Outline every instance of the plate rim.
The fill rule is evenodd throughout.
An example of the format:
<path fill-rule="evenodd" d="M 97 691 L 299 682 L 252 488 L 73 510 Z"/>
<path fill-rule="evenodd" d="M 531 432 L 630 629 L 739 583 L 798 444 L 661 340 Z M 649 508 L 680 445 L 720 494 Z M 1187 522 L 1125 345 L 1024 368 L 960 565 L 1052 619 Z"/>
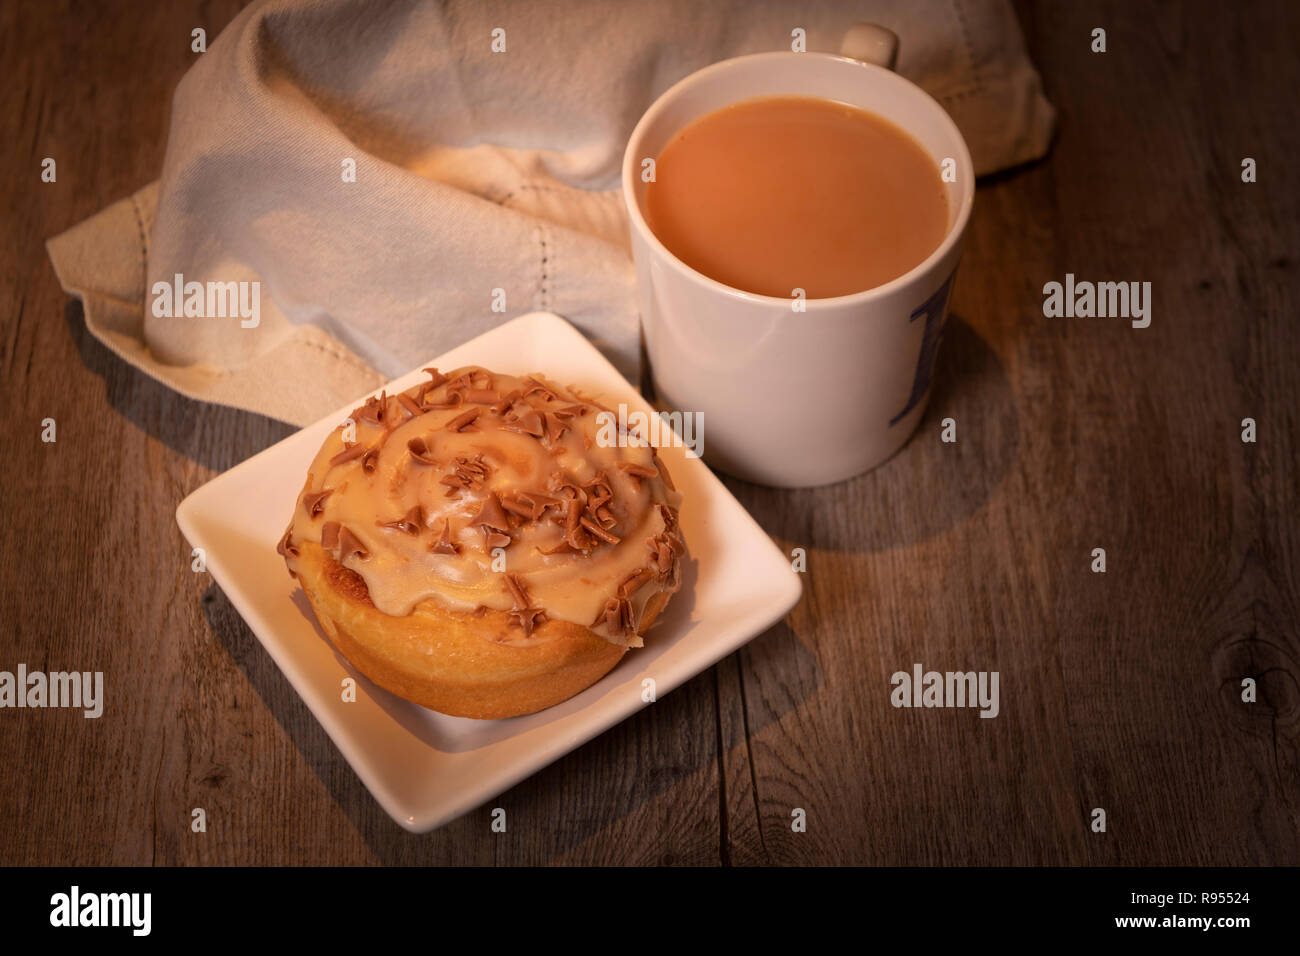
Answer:
<path fill-rule="evenodd" d="M 231 475 L 251 469 L 286 443 L 300 439 L 302 433 L 325 425 L 371 395 L 387 390 L 393 383 L 431 365 L 445 364 L 444 357 L 489 336 L 496 337 L 511 327 L 530 326 L 543 333 L 549 328 L 579 342 L 587 353 L 583 363 L 597 360 L 647 408 L 654 410 L 639 392 L 577 327 L 553 312 L 533 311 L 504 322 L 447 350 L 440 356 L 413 367 L 277 441 L 213 477 L 185 496 L 176 506 L 174 519 L 190 547 L 204 547 L 207 571 L 376 802 L 402 828 L 413 833 L 430 832 L 504 792 L 638 713 L 648 702 L 615 708 L 612 718 L 563 737 L 538 760 L 521 761 L 496 778 L 484 796 L 481 788 L 465 789 L 448 803 L 419 811 L 403 803 L 362 757 L 335 710 L 317 705 L 315 689 L 290 654 L 279 654 L 275 638 L 263 635 L 277 630 L 252 602 L 245 600 L 244 590 L 219 554 L 199 540 L 203 535 L 197 524 L 204 501 L 217 491 L 213 486 L 228 483 Z M 688 665 L 685 674 L 662 693 L 670 693 L 768 630 L 791 611 L 803 597 L 803 583 L 775 542 L 703 460 L 696 459 L 711 496 L 722 494 L 768 547 L 770 556 L 785 566 L 787 573 L 779 576 L 784 587 L 764 589 L 772 599 L 749 623 L 722 626 L 722 638 L 714 638 L 720 653 L 705 652 L 702 666 Z"/>

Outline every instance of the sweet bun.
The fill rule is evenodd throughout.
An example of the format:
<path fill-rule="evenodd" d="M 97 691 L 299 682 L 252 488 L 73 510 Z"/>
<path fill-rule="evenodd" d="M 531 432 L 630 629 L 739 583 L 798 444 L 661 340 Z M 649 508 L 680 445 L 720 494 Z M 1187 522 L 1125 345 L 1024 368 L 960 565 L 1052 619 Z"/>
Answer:
<path fill-rule="evenodd" d="M 599 680 L 641 639 L 680 586 L 680 558 L 685 550 L 677 517 L 681 499 L 656 452 L 635 433 L 619 432 L 613 415 L 592 400 L 534 376 L 516 378 L 469 366 L 445 375 L 429 368 L 430 381 L 399 395 L 371 398 L 330 434 L 317 455 L 278 549 L 300 583 L 322 628 L 341 654 L 375 683 L 411 701 L 446 714 L 485 719 L 523 715 L 560 703 Z"/>

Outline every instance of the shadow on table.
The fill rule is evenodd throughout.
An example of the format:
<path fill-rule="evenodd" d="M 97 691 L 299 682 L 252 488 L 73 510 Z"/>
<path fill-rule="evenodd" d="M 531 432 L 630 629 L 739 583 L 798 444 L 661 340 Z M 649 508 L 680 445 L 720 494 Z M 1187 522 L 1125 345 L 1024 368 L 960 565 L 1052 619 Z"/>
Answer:
<path fill-rule="evenodd" d="M 949 316 L 937 361 L 930 402 L 916 432 L 896 455 L 873 470 L 838 484 L 809 489 L 775 489 L 722 475 L 728 488 L 778 542 L 832 551 L 871 553 L 914 544 L 963 523 L 988 501 L 1019 454 L 1019 412 L 1014 391 L 999 357 L 969 324 L 958 316 Z M 941 424 L 945 418 L 955 419 L 957 442 L 940 441 Z"/>
<path fill-rule="evenodd" d="M 64 317 L 83 365 L 104 381 L 106 399 L 113 409 L 141 430 L 191 461 L 215 472 L 223 472 L 296 431 L 294 426 L 251 412 L 188 398 L 160 383 L 114 354 L 87 330 L 81 301 L 72 298 L 65 308 Z"/>
<path fill-rule="evenodd" d="M 380 862 L 396 865 L 502 862 L 542 864 L 569 853 L 672 789 L 693 785 L 701 769 L 719 768 L 718 683 L 720 669 L 742 667 L 740 655 L 782 656 L 795 673 L 814 675 L 779 706 L 747 708 L 745 734 L 750 739 L 815 693 L 822 680 L 815 656 L 784 622 L 779 622 L 745 647 L 644 709 L 476 809 L 427 834 L 408 834 L 382 810 L 220 588 L 214 582 L 203 594 L 203 610 L 210 629 L 228 651 L 284 731 Z M 487 808 L 506 806 L 509 822 L 532 829 L 546 822 L 525 839 L 500 850 L 491 841 L 501 837 L 490 832 Z M 576 820 L 575 801 L 582 800 L 581 823 L 563 828 L 549 824 L 557 819 Z M 512 807 L 530 807 L 536 815 L 525 823 Z M 602 786 L 601 779 L 628 786 Z M 701 711 L 709 716 L 708 724 L 701 726 Z"/>

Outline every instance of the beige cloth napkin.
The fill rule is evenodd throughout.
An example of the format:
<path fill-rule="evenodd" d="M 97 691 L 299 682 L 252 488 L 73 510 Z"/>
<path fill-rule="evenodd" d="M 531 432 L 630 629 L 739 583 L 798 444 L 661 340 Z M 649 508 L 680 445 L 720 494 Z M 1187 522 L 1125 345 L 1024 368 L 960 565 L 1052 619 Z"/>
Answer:
<path fill-rule="evenodd" d="M 792 47 L 796 28 L 805 31 L 807 50 L 837 52 L 844 32 L 856 21 L 880 22 L 901 36 L 898 71 L 933 93 L 963 130 L 980 174 L 1038 158 L 1047 150 L 1054 118 L 1006 0 L 877 0 L 873 2 L 630 0 L 619 2 L 420 3 L 379 0 L 269 0 L 248 6 L 198 58 L 177 89 L 161 179 L 47 242 L 62 288 L 82 299 L 88 328 L 118 355 L 183 394 L 304 425 L 410 367 L 528 310 L 553 310 L 576 324 L 634 382 L 638 375 L 638 319 L 618 181 L 622 152 L 635 121 L 658 94 L 693 70 L 732 55 Z M 258 283 L 258 324 L 235 317 L 169 316 L 155 283 L 174 284 L 177 273 L 190 283 Z"/>

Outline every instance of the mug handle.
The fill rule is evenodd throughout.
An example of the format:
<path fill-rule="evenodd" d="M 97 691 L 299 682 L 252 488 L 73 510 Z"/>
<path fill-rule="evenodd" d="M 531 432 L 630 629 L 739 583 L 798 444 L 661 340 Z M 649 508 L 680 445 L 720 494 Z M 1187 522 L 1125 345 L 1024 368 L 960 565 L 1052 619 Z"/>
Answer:
<path fill-rule="evenodd" d="M 879 25 L 861 22 L 855 24 L 846 31 L 840 47 L 840 55 L 893 70 L 896 64 L 899 42 L 898 36 L 890 30 Z"/>

